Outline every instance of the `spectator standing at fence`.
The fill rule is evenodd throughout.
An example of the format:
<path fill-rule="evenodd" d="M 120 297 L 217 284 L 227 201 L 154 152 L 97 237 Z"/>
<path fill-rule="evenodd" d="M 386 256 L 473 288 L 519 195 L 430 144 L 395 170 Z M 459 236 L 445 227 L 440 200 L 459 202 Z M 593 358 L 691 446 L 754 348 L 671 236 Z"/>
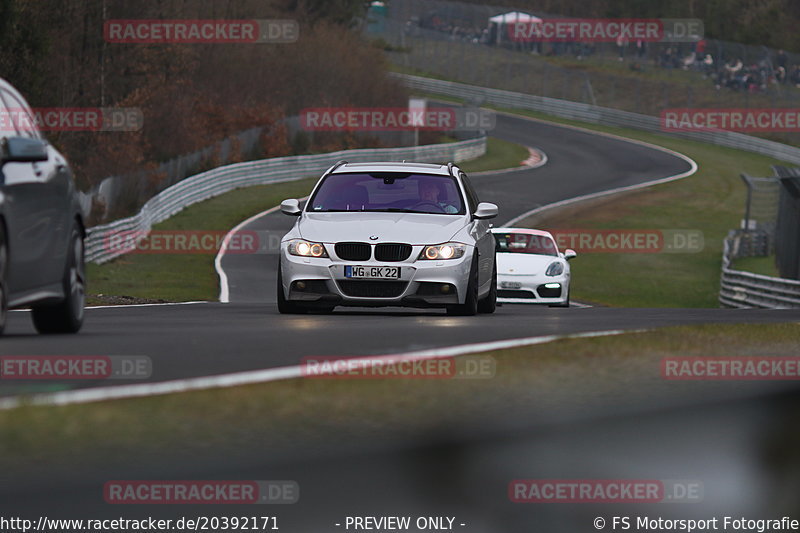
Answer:
<path fill-rule="evenodd" d="M 787 76 L 786 70 L 782 67 L 778 66 L 775 70 L 775 81 L 778 83 L 782 84 L 786 82 Z"/>
<path fill-rule="evenodd" d="M 800 66 L 794 64 L 790 69 L 788 77 L 789 81 L 793 84 L 798 88 L 800 88 Z"/>
<path fill-rule="evenodd" d="M 646 53 L 646 43 L 643 39 L 638 39 L 636 42 L 636 54 L 638 59 L 641 60 L 645 57 Z"/>
<path fill-rule="evenodd" d="M 664 50 L 661 56 L 661 66 L 664 68 L 674 68 L 674 51 L 672 47 L 668 47 L 664 49 Z"/>
<path fill-rule="evenodd" d="M 784 69 L 786 69 L 788 60 L 788 56 L 784 50 L 779 50 L 777 56 L 776 62 L 779 67 L 784 67 Z"/>
<path fill-rule="evenodd" d="M 703 38 L 695 44 L 695 57 L 698 62 L 702 61 L 706 55 L 706 42 Z"/>
<path fill-rule="evenodd" d="M 786 79 L 786 74 L 788 67 L 788 56 L 784 50 L 779 50 L 777 55 L 776 62 L 777 66 L 776 71 L 782 75 L 779 76 L 779 80 L 782 84 Z"/>
<path fill-rule="evenodd" d="M 702 70 L 705 77 L 711 76 L 714 70 L 714 62 L 712 54 L 706 54 L 702 61 Z"/>
<path fill-rule="evenodd" d="M 618 57 L 618 61 L 623 61 L 625 54 L 625 50 L 628 44 L 628 40 L 621 35 L 617 37 L 616 43 L 618 50 L 619 55 Z"/>

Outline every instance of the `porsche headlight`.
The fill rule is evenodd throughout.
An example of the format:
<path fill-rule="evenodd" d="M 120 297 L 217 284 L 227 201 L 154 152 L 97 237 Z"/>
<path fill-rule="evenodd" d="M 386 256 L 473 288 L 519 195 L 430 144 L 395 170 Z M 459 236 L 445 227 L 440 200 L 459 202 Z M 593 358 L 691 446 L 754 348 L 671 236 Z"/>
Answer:
<path fill-rule="evenodd" d="M 323 244 L 298 239 L 296 240 L 289 241 L 288 246 L 288 252 L 292 255 L 304 257 L 328 257 L 328 255 Z"/>
<path fill-rule="evenodd" d="M 545 272 L 546 276 L 558 276 L 564 273 L 564 268 L 563 264 L 559 261 L 555 261 L 550 264 L 547 268 Z"/>
<path fill-rule="evenodd" d="M 466 251 L 466 245 L 458 243 L 450 243 L 426 246 L 419 255 L 418 260 L 441 260 L 456 259 L 462 257 Z"/>

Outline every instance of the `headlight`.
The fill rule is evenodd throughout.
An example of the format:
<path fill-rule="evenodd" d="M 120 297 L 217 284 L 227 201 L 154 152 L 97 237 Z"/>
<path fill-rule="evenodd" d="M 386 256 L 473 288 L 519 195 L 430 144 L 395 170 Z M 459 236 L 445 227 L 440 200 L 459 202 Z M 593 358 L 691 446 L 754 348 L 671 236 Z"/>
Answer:
<path fill-rule="evenodd" d="M 323 244 L 319 243 L 302 240 L 293 240 L 288 242 L 288 252 L 292 255 L 306 257 L 328 257 L 328 255 Z"/>
<path fill-rule="evenodd" d="M 550 264 L 546 270 L 545 274 L 548 276 L 556 276 L 561 275 L 564 271 L 564 267 L 562 263 L 558 261 L 555 261 Z"/>
<path fill-rule="evenodd" d="M 456 259 L 462 257 L 466 251 L 466 245 L 457 243 L 445 243 L 445 244 L 426 246 L 421 252 L 417 260 L 439 260 Z"/>

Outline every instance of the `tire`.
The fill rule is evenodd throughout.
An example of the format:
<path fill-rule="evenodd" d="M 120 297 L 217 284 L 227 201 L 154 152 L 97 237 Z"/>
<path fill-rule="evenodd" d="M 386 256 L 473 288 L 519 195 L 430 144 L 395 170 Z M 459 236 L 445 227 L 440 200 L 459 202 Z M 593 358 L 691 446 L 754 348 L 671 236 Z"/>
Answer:
<path fill-rule="evenodd" d="M 449 305 L 446 309 L 448 315 L 455 316 L 473 316 L 477 314 L 478 310 L 478 259 L 476 250 L 472 263 L 470 273 L 470 277 L 464 304 Z"/>
<path fill-rule="evenodd" d="M 491 314 L 495 312 L 497 305 L 497 264 L 495 260 L 492 275 L 492 282 L 490 290 L 486 297 L 478 303 L 478 313 Z"/>
<path fill-rule="evenodd" d="M 63 283 L 65 299 L 57 304 L 36 306 L 32 307 L 32 318 L 34 325 L 38 332 L 44 334 L 77 333 L 82 327 L 84 316 L 86 275 L 84 249 L 84 241 L 79 229 L 75 227 L 72 231 Z"/>
<path fill-rule="evenodd" d="M 1 225 L 0 228 L 0 336 L 4 331 L 8 310 L 8 291 L 7 282 L 8 260 L 8 251 L 5 239 L 5 233 Z"/>
<path fill-rule="evenodd" d="M 282 272 L 279 258 L 277 276 L 277 304 L 279 313 L 284 314 L 304 314 L 308 311 L 299 304 L 287 300 L 285 296 L 282 280 Z"/>

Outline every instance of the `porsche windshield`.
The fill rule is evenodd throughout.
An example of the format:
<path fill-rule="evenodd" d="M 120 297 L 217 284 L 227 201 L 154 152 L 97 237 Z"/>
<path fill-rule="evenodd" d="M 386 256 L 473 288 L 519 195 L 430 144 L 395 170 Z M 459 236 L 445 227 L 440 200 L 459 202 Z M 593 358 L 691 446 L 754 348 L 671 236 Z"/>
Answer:
<path fill-rule="evenodd" d="M 460 189 L 455 179 L 449 176 L 388 172 L 386 173 L 354 173 L 332 174 L 325 178 L 308 204 L 308 212 L 399 212 L 462 215 L 466 213 Z"/>
<path fill-rule="evenodd" d="M 495 233 L 496 249 L 497 253 L 513 253 L 558 256 L 558 251 L 556 245 L 552 238 L 542 235 L 523 233 Z"/>

